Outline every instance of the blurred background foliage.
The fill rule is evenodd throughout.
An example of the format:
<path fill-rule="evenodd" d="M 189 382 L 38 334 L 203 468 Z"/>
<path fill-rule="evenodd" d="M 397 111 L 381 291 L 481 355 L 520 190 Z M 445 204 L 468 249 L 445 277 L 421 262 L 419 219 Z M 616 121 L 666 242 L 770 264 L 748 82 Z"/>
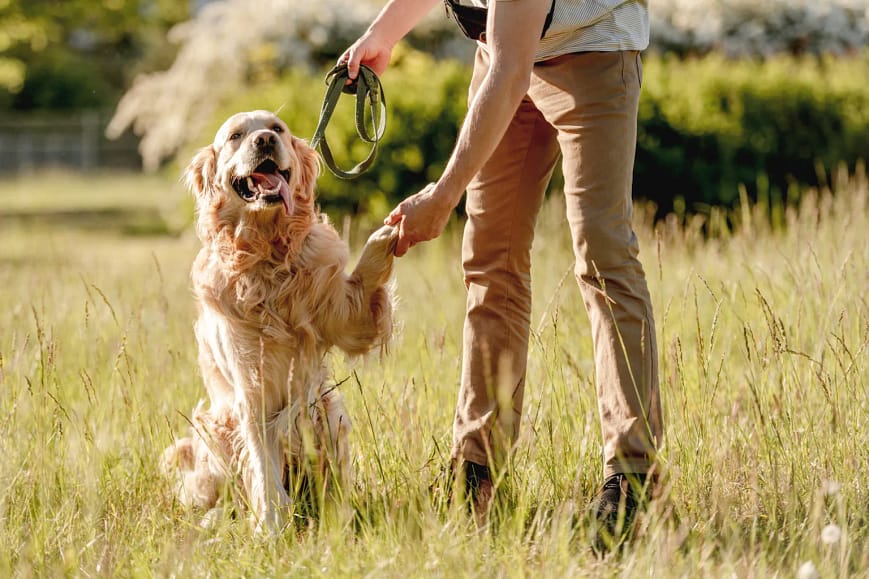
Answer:
<path fill-rule="evenodd" d="M 828 172 L 841 162 L 852 170 L 869 152 L 869 53 L 865 50 L 869 18 L 869 0 L 792 1 L 702 0 L 656 0 L 652 5 L 652 45 L 646 57 L 635 180 L 635 197 L 655 201 L 660 213 L 706 211 L 713 205 L 734 205 L 742 185 L 747 196 L 796 202 L 800 186 L 822 184 Z M 186 2 L 167 0 L 106 0 L 97 6 L 86 0 L 0 0 L 0 116 L 87 109 L 114 111 L 108 133 L 114 137 L 133 131 L 142 139 L 140 148 L 145 168 L 178 174 L 195 148 L 210 142 L 215 128 L 233 111 L 258 108 L 277 110 L 299 136 L 311 137 L 325 90 L 322 79 L 340 53 L 364 30 L 383 3 L 363 0 L 221 0 Z M 437 177 L 448 156 L 465 110 L 473 44 L 460 37 L 441 10 L 435 10 L 397 49 L 384 79 L 390 123 L 374 170 L 350 183 L 324 174 L 319 187 L 321 203 L 329 212 L 382 215 L 392 204 Z M 329 127 L 329 139 L 341 162 L 348 166 L 367 152 L 355 138 L 349 97 Z"/>
<path fill-rule="evenodd" d="M 646 59 L 643 95 L 641 99 L 634 191 L 636 196 L 653 200 L 661 211 L 706 211 L 709 205 L 731 206 L 738 201 L 739 186 L 744 184 L 749 197 L 796 202 L 801 188 L 827 184 L 827 173 L 842 162 L 852 170 L 869 152 L 869 53 L 847 58 L 778 55 L 764 60 L 748 59 L 732 60 L 715 53 L 687 60 L 656 56 Z"/>
<path fill-rule="evenodd" d="M 763 60 L 729 60 L 716 53 L 686 60 L 649 54 L 644 64 L 644 91 L 639 114 L 639 129 L 634 191 L 636 197 L 656 202 L 660 213 L 706 212 L 711 205 L 733 206 L 739 199 L 739 185 L 744 185 L 749 196 L 794 203 L 804 185 L 824 185 L 827 172 L 844 162 L 852 171 L 869 150 L 869 54 L 850 58 L 801 58 L 778 56 Z M 389 124 L 374 170 L 353 181 L 340 180 L 324 170 L 318 189 L 324 206 L 337 212 L 382 214 L 387 207 L 438 177 L 453 146 L 456 132 L 466 110 L 470 68 L 454 60 L 437 60 L 420 51 L 403 47 L 395 52 L 393 63 L 383 77 L 388 100 Z M 220 123 L 234 111 L 261 108 L 277 110 L 296 134 L 307 138 L 313 133 L 325 87 L 323 81 L 327 68 L 310 72 L 298 68 L 260 86 L 256 92 L 242 91 L 230 98 L 196 142 L 207 143 Z M 349 167 L 365 156 L 368 147 L 356 137 L 351 97 L 345 97 L 328 129 L 328 139 L 342 166 Z M 186 160 L 192 149 L 179 156 Z"/>
<path fill-rule="evenodd" d="M 386 136 L 379 148 L 376 163 L 371 170 L 354 180 L 338 179 L 323 166 L 318 186 L 320 200 L 324 207 L 336 213 L 385 215 L 395 201 L 419 189 L 439 176 L 454 145 L 457 131 L 466 111 L 470 69 L 461 62 L 453 59 L 436 60 L 429 54 L 400 45 L 394 52 L 391 65 L 382 78 L 388 109 Z M 271 82 L 263 83 L 256 92 L 240 92 L 229 99 L 201 135 L 200 142 L 208 142 L 222 121 L 235 111 L 263 108 L 277 111 L 296 135 L 308 139 L 312 136 L 317 125 L 319 109 L 326 89 L 324 81 L 328 66 L 320 70 L 309 71 L 297 68 Z M 327 139 L 340 167 L 349 168 L 367 156 L 370 146 L 359 139 L 355 127 L 355 100 L 349 96 L 343 96 L 326 131 Z M 181 154 L 183 160 L 190 154 Z"/>
<path fill-rule="evenodd" d="M 170 66 L 176 51 L 166 43 L 166 33 L 173 26 L 190 18 L 193 13 L 191 4 L 174 0 L 106 0 L 99 2 L 88 0 L 0 0 L 0 111 L 73 110 L 83 108 L 112 107 L 137 74 L 149 70 Z"/>

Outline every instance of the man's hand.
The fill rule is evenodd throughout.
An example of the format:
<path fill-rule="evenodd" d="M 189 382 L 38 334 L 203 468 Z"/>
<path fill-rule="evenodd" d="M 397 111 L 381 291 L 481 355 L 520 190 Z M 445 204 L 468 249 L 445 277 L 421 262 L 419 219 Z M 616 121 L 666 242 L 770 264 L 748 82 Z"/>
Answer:
<path fill-rule="evenodd" d="M 361 64 L 368 66 L 380 77 L 388 66 L 392 50 L 396 43 L 408 33 L 439 0 L 390 0 L 382 10 L 367 31 L 343 53 L 337 63 L 348 63 L 348 75 L 350 79 L 356 79 Z"/>
<path fill-rule="evenodd" d="M 398 205 L 384 220 L 385 225 L 398 226 L 398 240 L 396 244 L 394 254 L 399 257 L 403 256 L 409 248 L 417 243 L 430 240 L 439 236 L 444 228 L 454 207 L 445 195 L 439 193 L 437 184 L 431 183 L 418 193 L 407 198 Z"/>
<path fill-rule="evenodd" d="M 393 46 L 376 34 L 369 31 L 352 44 L 339 58 L 338 63 L 347 63 L 349 79 L 357 79 L 361 63 L 368 66 L 379 76 L 385 71 L 389 64 Z"/>

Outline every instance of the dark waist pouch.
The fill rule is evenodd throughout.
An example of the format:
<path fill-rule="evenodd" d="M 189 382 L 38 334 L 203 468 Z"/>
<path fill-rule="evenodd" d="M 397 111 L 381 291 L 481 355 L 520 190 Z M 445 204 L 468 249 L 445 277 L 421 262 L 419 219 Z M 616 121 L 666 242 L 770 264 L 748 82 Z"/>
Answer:
<path fill-rule="evenodd" d="M 483 8 L 472 6 L 466 6 L 459 4 L 457 0 L 444 0 L 446 9 L 448 16 L 452 15 L 453 18 L 464 35 L 473 40 L 480 40 L 486 30 L 487 10 Z M 551 24 L 553 16 L 555 4 L 555 0 L 552 0 L 551 6 L 546 18 L 541 34 L 542 39 Z"/>

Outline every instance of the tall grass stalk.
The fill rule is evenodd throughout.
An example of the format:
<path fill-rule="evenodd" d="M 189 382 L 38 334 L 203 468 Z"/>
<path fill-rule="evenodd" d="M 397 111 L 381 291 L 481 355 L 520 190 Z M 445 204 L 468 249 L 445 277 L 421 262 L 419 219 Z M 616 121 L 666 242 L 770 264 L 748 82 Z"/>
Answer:
<path fill-rule="evenodd" d="M 641 522 L 639 535 L 622 553 L 598 560 L 590 550 L 591 532 L 580 515 L 600 481 L 602 464 L 589 327 L 579 292 L 571 278 L 572 259 L 562 200 L 555 196 L 543 208 L 534 249 L 535 312 L 524 415 L 517 452 L 490 527 L 479 531 L 461 508 L 447 506 L 430 488 L 447 464 L 460 361 L 464 295 L 460 267 L 460 231 L 454 225 L 440 240 L 419 246 L 396 266 L 399 329 L 386 356 L 353 361 L 334 354 L 329 361 L 355 421 L 352 436 L 357 483 L 340 500 L 297 522 L 275 541 L 254 537 L 246 517 L 221 517 L 208 530 L 199 526 L 202 514 L 183 510 L 172 498 L 156 467 L 160 452 L 188 426 L 186 417 L 204 392 L 197 371 L 188 272 L 198 244 L 189 232 L 177 237 L 124 237 L 117 233 L 12 225 L 0 228 L 0 533 L 0 575 L 353 576 L 792 576 L 808 561 L 826 578 L 869 574 L 869 427 L 869 302 L 869 195 L 865 173 L 835 178 L 834 191 L 807 192 L 799 208 L 781 207 L 782 225 L 770 227 L 769 208 L 744 205 L 733 216 L 715 216 L 715 237 L 700 217 L 651 225 L 646 212 L 638 211 L 637 228 L 657 314 L 665 430 L 662 457 L 668 472 L 662 499 Z"/>

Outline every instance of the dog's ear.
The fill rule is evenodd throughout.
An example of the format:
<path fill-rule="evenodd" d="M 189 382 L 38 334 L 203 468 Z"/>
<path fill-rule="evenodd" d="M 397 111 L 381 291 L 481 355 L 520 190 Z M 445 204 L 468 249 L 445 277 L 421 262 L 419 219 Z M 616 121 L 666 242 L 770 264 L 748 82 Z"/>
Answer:
<path fill-rule="evenodd" d="M 184 179 L 189 190 L 198 198 L 204 198 L 211 195 L 216 174 L 217 155 L 213 146 L 209 145 L 199 150 L 186 169 L 184 173 Z"/>
<path fill-rule="evenodd" d="M 300 166 L 299 189 L 296 195 L 301 195 L 305 203 L 313 203 L 315 184 L 320 172 L 320 158 L 316 151 L 312 149 L 306 141 L 297 137 L 293 137 L 293 147 L 299 160 Z"/>

